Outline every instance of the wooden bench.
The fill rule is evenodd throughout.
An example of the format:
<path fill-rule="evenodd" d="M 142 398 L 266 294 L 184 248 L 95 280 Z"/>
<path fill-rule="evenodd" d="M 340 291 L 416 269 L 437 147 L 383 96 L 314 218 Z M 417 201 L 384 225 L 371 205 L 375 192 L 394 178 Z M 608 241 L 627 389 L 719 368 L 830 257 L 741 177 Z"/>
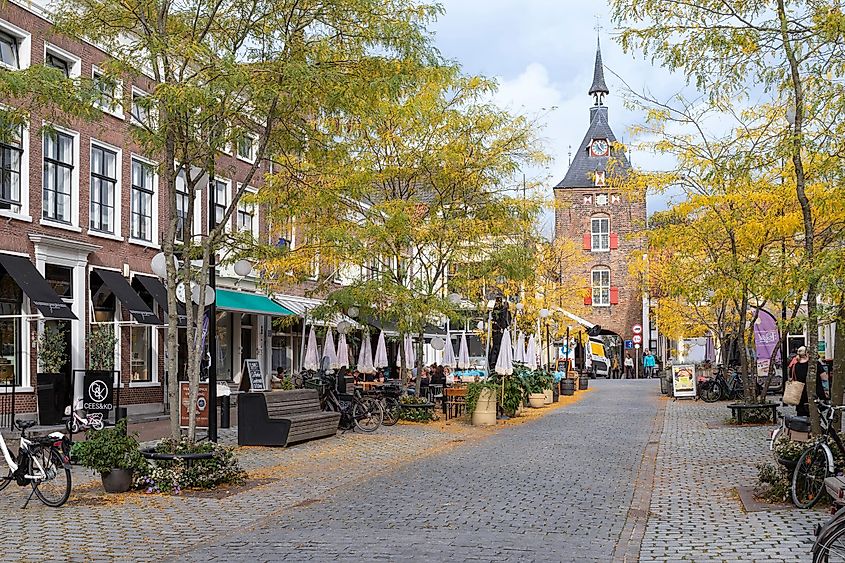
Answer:
<path fill-rule="evenodd" d="M 758 420 L 751 421 L 758 423 L 777 422 L 777 409 L 778 405 L 776 403 L 756 404 L 751 404 L 736 403 L 726 406 L 731 410 L 732 416 L 738 424 L 744 423 L 745 414 L 750 412 L 756 415 L 765 414 L 767 418 L 764 421 Z"/>
<path fill-rule="evenodd" d="M 325 412 L 321 410 L 317 391 L 312 389 L 285 391 L 275 391 L 264 393 L 246 393 L 239 395 L 238 416 L 238 444 L 256 446 L 285 446 L 298 442 L 336 435 L 341 414 L 334 412 Z"/>
<path fill-rule="evenodd" d="M 466 403 L 467 389 L 466 385 L 461 387 L 446 387 L 445 392 L 446 420 L 461 416 L 466 412 Z"/>

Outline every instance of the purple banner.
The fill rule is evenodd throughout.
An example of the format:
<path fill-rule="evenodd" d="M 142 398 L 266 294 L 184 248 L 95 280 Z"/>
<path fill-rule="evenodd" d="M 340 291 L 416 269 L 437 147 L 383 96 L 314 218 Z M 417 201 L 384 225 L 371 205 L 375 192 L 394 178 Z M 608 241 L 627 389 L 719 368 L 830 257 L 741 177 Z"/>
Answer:
<path fill-rule="evenodd" d="M 766 360 L 767 362 L 771 357 L 772 353 L 778 346 L 779 333 L 776 321 L 773 315 L 764 310 L 760 310 L 757 320 L 754 326 L 754 337 L 756 350 L 756 354 L 758 361 Z M 775 358 L 776 363 L 781 358 L 779 353 Z"/>

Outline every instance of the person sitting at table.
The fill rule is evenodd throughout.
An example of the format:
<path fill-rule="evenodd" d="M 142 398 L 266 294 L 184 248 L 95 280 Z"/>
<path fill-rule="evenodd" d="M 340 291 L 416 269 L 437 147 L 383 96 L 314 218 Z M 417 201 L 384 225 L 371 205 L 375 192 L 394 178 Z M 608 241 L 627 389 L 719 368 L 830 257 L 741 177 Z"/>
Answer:
<path fill-rule="evenodd" d="M 445 371 L 443 366 L 437 366 L 431 378 L 431 385 L 446 385 L 446 378 Z"/>
<path fill-rule="evenodd" d="M 461 374 L 456 372 L 454 376 L 454 380 L 453 382 L 457 384 L 462 384 L 463 382 Z"/>
<path fill-rule="evenodd" d="M 376 381 L 377 377 L 377 374 L 373 373 L 366 373 L 368 374 L 364 374 L 364 381 L 367 382 L 372 382 Z"/>

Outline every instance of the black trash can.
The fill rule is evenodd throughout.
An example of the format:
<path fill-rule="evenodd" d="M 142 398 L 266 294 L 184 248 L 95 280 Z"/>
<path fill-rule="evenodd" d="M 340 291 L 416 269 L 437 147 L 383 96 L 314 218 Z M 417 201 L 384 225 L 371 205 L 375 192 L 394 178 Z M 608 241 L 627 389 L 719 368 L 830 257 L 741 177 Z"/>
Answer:
<path fill-rule="evenodd" d="M 669 395 L 669 382 L 668 378 L 665 373 L 664 374 L 660 376 L 660 385 L 661 393 L 665 395 Z"/>
<path fill-rule="evenodd" d="M 559 385 L 554 385 L 552 386 L 553 396 L 553 403 L 557 403 L 559 400 L 560 395 L 559 390 Z"/>
<path fill-rule="evenodd" d="M 219 398 L 220 406 L 221 407 L 220 420 L 219 428 L 224 429 L 230 428 L 230 409 L 231 405 L 230 396 L 226 395 Z"/>
<path fill-rule="evenodd" d="M 37 385 L 36 392 L 37 396 L 38 418 L 39 424 L 43 426 L 57 425 L 61 424 L 64 410 L 59 403 L 62 402 L 60 397 L 63 393 L 57 392 L 57 385 L 61 385 L 63 374 L 37 373 Z"/>
<path fill-rule="evenodd" d="M 579 381 L 578 388 L 580 390 L 586 390 L 588 389 L 589 381 L 589 377 L 587 376 L 583 376 L 583 375 L 579 377 Z"/>
<path fill-rule="evenodd" d="M 564 396 L 571 396 L 575 394 L 575 380 L 570 378 L 563 378 L 560 383 L 560 394 Z"/>

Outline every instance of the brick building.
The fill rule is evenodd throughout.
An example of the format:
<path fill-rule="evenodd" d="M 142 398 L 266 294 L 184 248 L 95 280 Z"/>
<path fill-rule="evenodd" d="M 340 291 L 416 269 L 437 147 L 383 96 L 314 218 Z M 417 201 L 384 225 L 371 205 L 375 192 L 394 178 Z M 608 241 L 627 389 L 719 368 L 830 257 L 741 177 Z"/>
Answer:
<path fill-rule="evenodd" d="M 556 204 L 555 237 L 573 240 L 581 246 L 586 261 L 583 270 L 584 285 L 591 290 L 584 303 L 591 308 L 585 316 L 590 322 L 601 325 L 607 342 L 614 345 L 614 352 L 621 354 L 621 339 L 632 339 L 632 325 L 643 324 L 643 298 L 635 280 L 629 279 L 630 260 L 641 259 L 644 251 L 644 237 L 638 233 L 646 224 L 646 201 L 631 201 L 614 188 L 615 181 L 624 176 L 632 167 L 609 124 L 608 108 L 604 104 L 604 99 L 609 93 L 604 76 L 600 47 L 596 55 L 594 78 L 589 93 L 595 99 L 589 113 L 589 126 L 564 178 L 554 188 Z"/>
<path fill-rule="evenodd" d="M 152 88 L 152 82 L 142 79 L 134 83 L 119 83 L 108 92 L 123 103 L 102 104 L 102 119 L 94 123 L 80 121 L 67 128 L 48 123 L 46 115 L 33 110 L 26 125 L 0 143 L 0 407 L 0 413 L 11 411 L 12 386 L 16 413 L 34 413 L 39 410 L 36 389 L 49 385 L 55 390 L 54 407 L 61 410 L 82 392 L 80 372 L 88 367 L 87 339 L 92 327 L 111 323 L 120 343 L 115 353 L 115 369 L 121 371 L 120 403 L 131 411 L 161 411 L 165 389 L 166 315 L 162 305 L 164 286 L 151 272 L 151 260 L 160 250 L 160 238 L 167 220 L 167 194 L 159 188 L 157 155 L 144 154 L 130 134 L 135 123 L 148 117 L 134 101 Z M 299 285 L 283 296 L 289 307 L 267 298 L 253 274 L 241 279 L 230 267 L 218 267 L 217 292 L 218 380 L 238 378 L 245 358 L 259 358 L 265 374 L 297 365 L 304 315 L 319 301 L 303 298 L 310 285 Z M 0 72 L 14 72 L 35 65 L 50 65 L 73 77 L 96 78 L 107 55 L 93 45 L 64 37 L 53 30 L 44 0 L 4 2 L 0 8 Z M 219 153 L 213 185 L 204 182 L 195 196 L 194 235 L 207 231 L 209 189 L 215 190 L 217 203 L 229 201 L 255 159 L 256 141 L 246 136 L 228 153 Z M 52 324 L 63 331 L 68 360 L 55 381 L 38 375 L 37 341 L 39 333 Z M 243 203 L 232 215 L 230 227 L 275 241 L 280 234 L 271 233 L 261 209 Z M 273 317 L 294 316 L 301 317 L 282 332 L 274 329 Z M 262 162 L 253 187 L 258 190 L 269 163 Z M 186 208 L 189 195 L 176 188 L 179 208 Z M 14 101 L 2 100 L 0 110 L 12 108 Z M 287 233 L 286 244 L 294 245 L 295 233 Z"/>

